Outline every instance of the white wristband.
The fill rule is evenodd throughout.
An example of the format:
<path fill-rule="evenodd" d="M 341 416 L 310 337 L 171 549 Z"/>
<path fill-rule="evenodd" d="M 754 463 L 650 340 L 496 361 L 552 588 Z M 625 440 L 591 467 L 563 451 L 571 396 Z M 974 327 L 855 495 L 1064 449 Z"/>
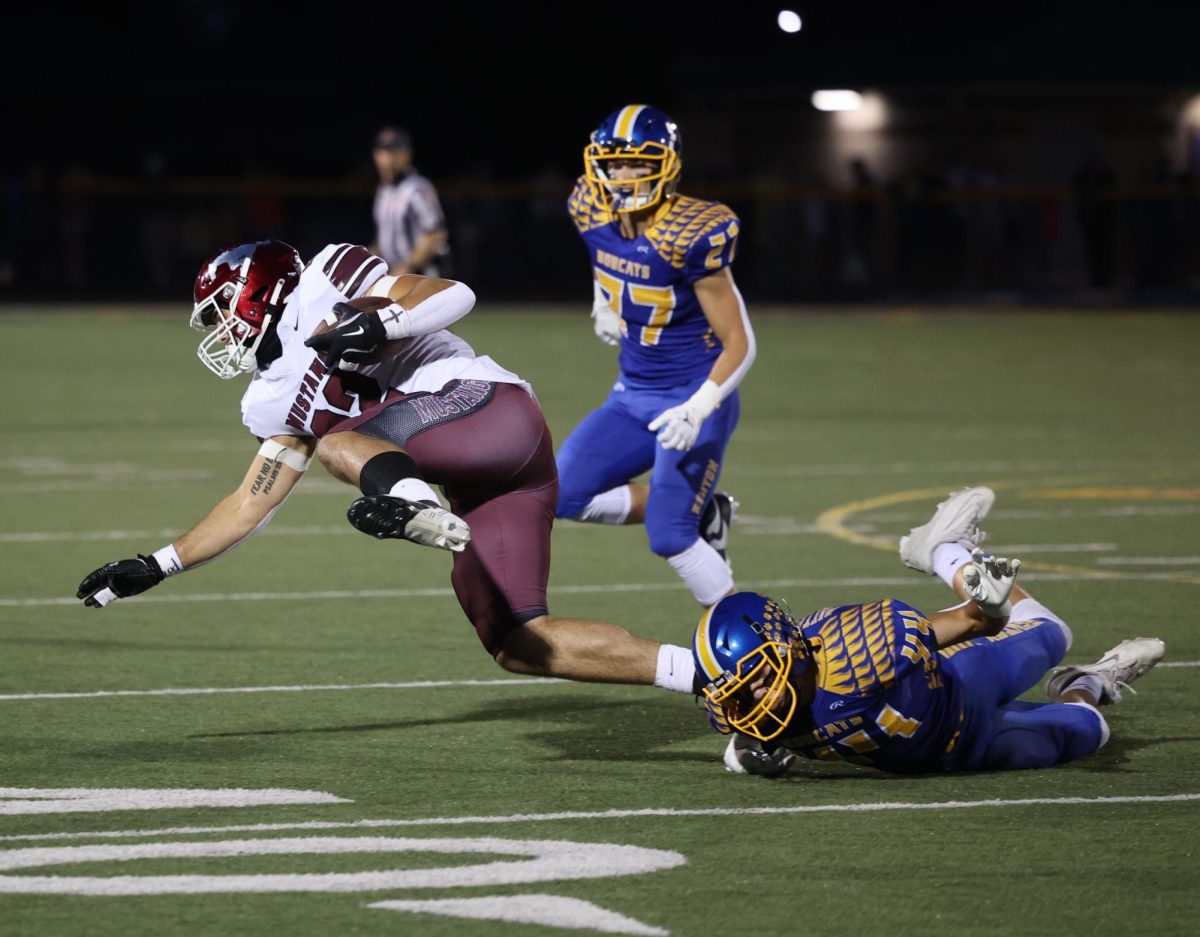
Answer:
<path fill-rule="evenodd" d="M 164 576 L 169 577 L 184 570 L 183 564 L 173 544 L 168 545 L 156 551 L 152 554 Z"/>
<path fill-rule="evenodd" d="M 688 404 L 694 408 L 696 413 L 702 418 L 707 418 L 721 401 L 722 397 L 720 389 L 716 383 L 711 380 L 706 380 L 693 394 L 689 399 Z"/>
<path fill-rule="evenodd" d="M 258 454 L 271 461 L 281 463 L 301 473 L 307 470 L 311 461 L 311 457 L 306 456 L 300 452 L 267 438 L 261 445 Z"/>
<path fill-rule="evenodd" d="M 386 335 L 388 340 L 398 340 L 410 337 L 412 333 L 412 321 L 408 311 L 395 302 L 379 310 L 378 315 L 384 326 Z"/>

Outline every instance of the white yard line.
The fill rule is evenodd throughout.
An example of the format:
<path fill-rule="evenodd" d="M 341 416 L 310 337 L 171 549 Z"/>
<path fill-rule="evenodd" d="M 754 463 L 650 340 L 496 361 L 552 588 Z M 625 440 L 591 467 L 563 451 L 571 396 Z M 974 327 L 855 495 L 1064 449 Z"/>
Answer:
<path fill-rule="evenodd" d="M 1102 565 L 1172 566 L 1185 565 L 1195 565 L 1200 564 L 1200 557 L 1195 556 L 1139 557 L 1119 557 L 1103 557 L 1097 558 L 1096 563 Z"/>
<path fill-rule="evenodd" d="M 567 811 L 548 813 L 348 821 L 344 822 L 320 821 L 217 826 L 196 826 L 133 830 L 32 834 L 0 836 L 0 842 L 57 841 L 102 838 L 126 839 L 165 836 L 301 830 L 365 829 L 441 826 L 493 825 L 564 821 L 623 820 L 642 818 L 738 817 L 830 813 L 866 813 L 896 811 L 943 811 L 969 809 L 1041 806 L 1103 806 L 1107 805 L 1180 803 L 1200 801 L 1200 793 L 1179 793 L 1166 795 L 1132 795 L 1124 796 L 1002 799 L 926 802 L 876 802 L 756 807 L 752 806 L 705 808 L 652 808 L 593 811 Z"/>
<path fill-rule="evenodd" d="M 1169 505 L 1135 504 L 1112 507 L 1045 509 L 998 509 L 988 513 L 988 520 L 1045 520 L 1069 518 L 1169 517 L 1180 516 L 1190 516 L 1200 513 L 1200 506 L 1186 503 L 1174 503 Z M 865 511 L 855 516 L 861 521 L 865 520 L 875 524 L 889 523 L 904 524 L 929 519 L 928 509 L 914 510 L 904 511 Z"/>
<path fill-rule="evenodd" d="M 103 541 L 165 539 L 178 537 L 184 530 L 179 528 L 160 528 L 156 529 L 119 529 L 73 532 L 51 531 L 36 531 L 0 533 L 0 543 L 19 543 Z M 269 525 L 255 536 L 324 536 L 357 533 L 349 524 L 299 526 Z"/>
<path fill-rule="evenodd" d="M 422 598 L 452 597 L 454 593 L 450 587 L 428 587 L 411 589 L 344 590 L 174 594 L 170 592 L 154 592 L 140 595 L 130 601 L 161 604 L 231 602 Z M 916 576 L 898 577 L 861 577 L 849 578 L 741 580 L 738 587 L 755 590 L 790 588 L 887 587 L 898 586 L 913 588 L 933 586 L 944 588 L 938 580 Z M 686 585 L 678 581 L 647 583 L 610 583 L 582 585 L 551 585 L 550 592 L 557 595 L 580 594 L 634 593 L 686 590 Z M 68 596 L 17 599 L 11 598 L 0 599 L 0 608 L 67 606 L 81 604 L 79 600 Z M 1172 580 L 1170 573 L 1120 573 L 1107 571 L 1093 573 L 1090 578 L 1105 579 Z M 1046 582 L 1089 578 L 1088 574 L 1032 573 L 1022 574 L 1022 582 Z"/>
<path fill-rule="evenodd" d="M 1032 556 L 1043 553 L 1109 552 L 1118 549 L 1118 545 L 1114 543 L 1095 543 L 1031 544 L 994 544 L 987 542 L 987 549 L 994 554 L 1000 555 L 1011 556 L 1015 554 L 1023 557 L 1027 555 Z"/>
<path fill-rule="evenodd" d="M 84 699 L 91 698 L 195 696 L 260 693 L 284 693 L 389 689 L 422 689 L 453 687 L 478 687 L 519 686 L 560 683 L 565 681 L 548 678 L 500 678 L 498 679 L 394 682 L 382 682 L 358 684 L 332 684 L 189 688 L 169 688 L 142 690 L 116 690 L 7 694 L 0 694 L 0 701 Z"/>
<path fill-rule="evenodd" d="M 333 684 L 176 688 L 133 690 L 110 690 L 0 694 L 0 701 L 26 701 L 145 697 L 174 697 L 240 694 L 320 692 L 332 691 L 433 689 L 438 688 L 530 686 L 566 684 L 574 685 L 568 681 L 555 678 L 498 678 L 492 679 L 392 682 L 377 682 L 357 684 Z M 1167 661 L 1157 665 L 1158 668 L 1199 668 L 1200 661 Z"/>
<path fill-rule="evenodd" d="M 1118 469 L 1158 469 L 1187 471 L 1194 467 L 1190 464 L 1156 463 L 1117 460 L 1106 462 L 1050 460 L 1011 461 L 1003 460 L 988 461 L 934 462 L 903 461 L 874 463 L 856 462 L 840 464 L 810 465 L 769 465 L 739 464 L 730 468 L 731 475 L 750 477 L 812 477 L 881 476 L 914 474 L 927 475 L 953 473 L 968 475 L 999 473 L 1028 473 L 1074 471 L 1100 471 Z"/>

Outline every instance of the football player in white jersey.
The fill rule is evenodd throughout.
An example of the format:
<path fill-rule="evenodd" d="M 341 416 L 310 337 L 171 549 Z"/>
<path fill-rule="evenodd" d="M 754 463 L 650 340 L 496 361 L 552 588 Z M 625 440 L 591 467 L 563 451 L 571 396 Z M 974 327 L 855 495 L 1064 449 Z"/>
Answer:
<path fill-rule="evenodd" d="M 377 538 L 405 539 L 453 552 L 451 580 L 460 604 L 488 652 L 509 671 L 589 681 L 655 685 L 681 692 L 695 691 L 691 651 L 638 638 L 615 624 L 550 616 L 546 601 L 550 535 L 558 489 L 552 442 L 542 414 L 526 383 L 445 329 L 473 308 L 475 294 L 461 282 L 412 275 L 390 276 L 385 261 L 359 245 L 330 244 L 305 266 L 294 248 L 280 241 L 259 241 L 220 251 L 203 266 L 195 283 L 191 325 L 206 333 L 197 350 L 202 363 L 221 378 L 253 375 L 242 401 L 242 421 L 261 444 L 240 484 L 191 529 L 156 552 L 106 564 L 84 577 L 76 596 L 95 609 L 143 592 L 167 578 L 221 556 L 265 525 L 301 478 L 315 453 L 332 473 L 363 491 L 347 513 L 353 526 Z M 385 307 L 369 314 L 347 303 L 367 296 L 380 297 Z M 443 508 L 429 483 L 441 485 L 452 509 Z M 387 342 L 387 356 L 373 354 Z M 313 334 L 323 319 L 330 328 Z M 327 318 L 336 307 L 341 319 Z"/>

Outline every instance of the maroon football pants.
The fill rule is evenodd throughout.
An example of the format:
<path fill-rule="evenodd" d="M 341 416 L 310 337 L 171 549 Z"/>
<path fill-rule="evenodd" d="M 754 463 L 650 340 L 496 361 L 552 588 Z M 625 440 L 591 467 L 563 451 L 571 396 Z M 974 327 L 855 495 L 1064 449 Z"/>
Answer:
<path fill-rule="evenodd" d="M 441 485 L 453 511 L 470 525 L 471 539 L 464 551 L 455 554 L 451 579 L 457 598 L 487 651 L 494 655 L 509 634 L 524 622 L 548 613 L 546 596 L 550 561 L 550 536 L 558 494 L 558 478 L 550 432 L 537 402 L 518 385 L 456 379 L 436 393 L 418 393 L 387 401 L 336 427 L 335 432 L 354 431 L 393 442 L 411 455 L 427 481 Z"/>

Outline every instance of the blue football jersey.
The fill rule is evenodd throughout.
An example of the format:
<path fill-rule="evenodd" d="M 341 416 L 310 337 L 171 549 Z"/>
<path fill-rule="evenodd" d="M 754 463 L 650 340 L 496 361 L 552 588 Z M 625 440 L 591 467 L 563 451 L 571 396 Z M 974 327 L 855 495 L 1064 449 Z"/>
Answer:
<path fill-rule="evenodd" d="M 815 612 L 799 623 L 813 649 L 817 675 L 817 691 L 811 706 L 799 708 L 778 743 L 805 757 L 867 764 L 891 772 L 935 771 L 957 743 L 963 709 L 953 682 L 947 681 L 932 629 L 922 613 L 893 598 L 861 605 L 849 605 Z"/>
<path fill-rule="evenodd" d="M 644 234 L 631 240 L 622 236 L 615 215 L 597 203 L 589 183 L 581 176 L 568 202 L 568 210 L 588 249 L 595 275 L 613 310 L 620 318 L 622 337 L 619 361 L 623 382 L 631 389 L 683 385 L 707 374 L 723 348 L 707 322 L 694 291 L 695 282 L 733 263 L 739 227 L 738 217 L 724 204 L 678 195 L 663 205 Z"/>

